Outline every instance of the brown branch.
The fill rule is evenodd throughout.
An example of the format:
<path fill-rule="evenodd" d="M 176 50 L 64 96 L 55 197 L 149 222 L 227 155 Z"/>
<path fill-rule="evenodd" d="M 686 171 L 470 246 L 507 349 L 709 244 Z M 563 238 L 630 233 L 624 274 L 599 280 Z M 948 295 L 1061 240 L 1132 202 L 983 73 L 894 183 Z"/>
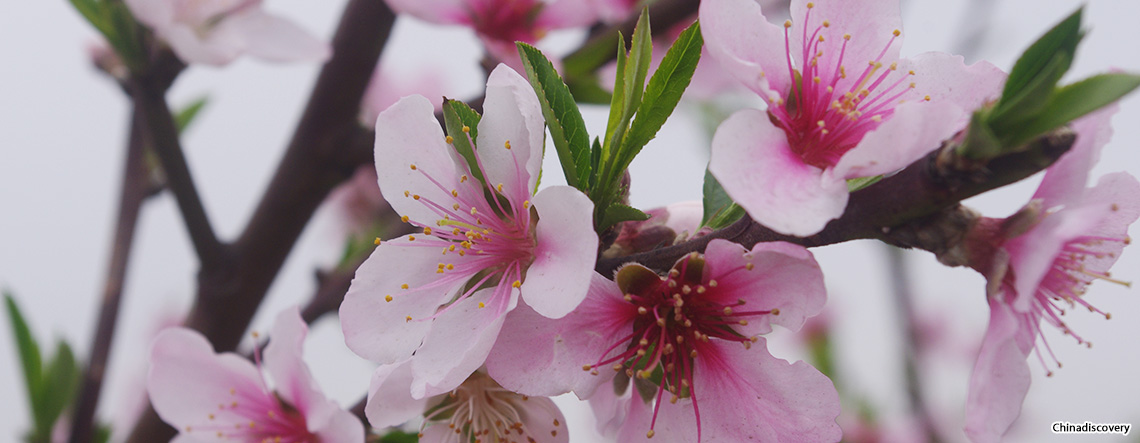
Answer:
<path fill-rule="evenodd" d="M 134 75 L 127 83 L 135 109 L 141 113 L 147 128 L 148 142 L 160 161 L 166 178 L 166 186 L 173 193 L 197 255 L 204 266 L 214 266 L 222 261 L 225 249 L 216 236 L 203 205 L 187 163 L 179 138 L 179 132 L 173 116 L 165 99 L 165 94 L 173 78 L 164 66 L 174 64 L 175 75 L 182 67 L 181 62 L 160 60 L 152 64 L 152 70 Z"/>
<path fill-rule="evenodd" d="M 659 272 L 668 269 L 677 259 L 692 251 L 703 251 L 708 242 L 717 238 L 729 240 L 750 248 L 758 242 L 785 241 L 808 247 L 821 246 L 858 239 L 879 239 L 896 246 L 920 248 L 934 252 L 946 246 L 917 235 L 908 225 L 918 223 L 929 225 L 927 218 L 947 214 L 962 200 L 1023 179 L 1048 167 L 1070 148 L 1075 140 L 1075 134 L 1066 128 L 1040 137 L 1016 152 L 1011 152 L 985 162 L 973 162 L 956 154 L 957 144 L 948 142 L 939 149 L 916 161 L 903 170 L 851 195 L 843 215 L 827 224 L 820 233 L 802 238 L 778 233 L 754 222 L 747 216 L 732 225 L 707 235 L 668 247 L 623 257 L 600 259 L 595 270 L 608 277 L 623 263 L 638 262 Z"/>
<path fill-rule="evenodd" d="M 94 434 L 94 417 L 110 352 L 126 277 L 127 267 L 141 208 L 151 191 L 148 172 L 144 160 L 146 146 L 144 140 L 146 124 L 142 115 L 136 107 L 132 116 L 121 190 L 119 200 L 119 208 L 108 270 L 103 290 L 102 302 L 88 362 L 84 375 L 83 383 L 72 413 L 73 419 L 70 434 L 72 442 L 90 442 Z"/>

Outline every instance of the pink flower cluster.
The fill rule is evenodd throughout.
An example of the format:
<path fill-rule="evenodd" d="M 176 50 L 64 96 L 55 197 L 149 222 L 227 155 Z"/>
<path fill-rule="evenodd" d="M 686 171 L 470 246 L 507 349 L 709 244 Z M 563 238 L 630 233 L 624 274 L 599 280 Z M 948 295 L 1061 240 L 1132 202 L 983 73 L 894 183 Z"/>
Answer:
<path fill-rule="evenodd" d="M 568 186 L 538 187 L 546 138 L 542 108 L 529 82 L 504 63 L 489 73 L 482 115 L 459 133 L 443 133 L 432 101 L 419 95 L 403 97 L 375 117 L 375 177 L 383 198 L 416 233 L 381 240 L 354 277 L 339 312 L 345 343 L 354 353 L 377 364 L 364 412 L 373 428 L 397 426 L 418 418 L 422 442 L 570 441 L 563 414 L 548 397 L 572 392 L 596 410 L 601 432 L 618 441 L 839 441 L 840 396 L 829 378 L 803 360 L 792 363 L 769 354 L 765 337 L 776 325 L 794 332 L 822 311 L 827 297 L 821 269 L 808 249 L 785 242 L 758 243 L 750 249 L 719 238 L 680 259 L 662 274 L 636 263 L 625 264 L 612 276 L 594 272 L 600 242 L 594 230 L 594 204 L 583 192 Z M 997 96 L 1005 75 L 987 62 L 966 66 L 960 57 L 935 52 L 904 59 L 897 1 L 792 1 L 790 21 L 774 25 L 755 0 L 704 0 L 698 12 L 710 57 L 768 106 L 739 111 L 717 128 L 708 169 L 752 219 L 784 235 L 813 236 L 845 211 L 849 179 L 890 174 L 930 152 L 965 126 L 971 112 Z M 1047 346 L 1036 345 L 1044 321 L 1085 342 L 1061 318 L 1067 308 L 1097 310 L 1082 297 L 1092 280 L 1112 280 L 1108 270 L 1128 242 L 1127 227 L 1140 216 L 1140 184 L 1127 173 L 1110 174 L 1086 190 L 1088 172 L 1110 134 L 1107 110 L 1074 123 L 1078 143 L 1047 174 L 1032 202 L 1009 219 L 982 219 L 969 235 L 969 264 L 987 276 L 991 319 L 970 386 L 967 433 L 974 441 L 998 441 L 1017 416 L 1029 382 L 1027 356 L 1051 357 Z M 365 438 L 362 423 L 321 394 L 299 355 L 306 329 L 295 309 L 279 314 L 262 364 L 214 351 L 204 337 L 182 328 L 163 332 L 153 346 L 148 386 L 157 413 L 181 431 L 179 441 L 209 440 L 358 442 Z M 185 60 L 221 64 L 243 51 L 271 58 L 322 58 L 322 47 L 260 10 L 260 3 L 127 2 Z M 499 60 L 515 60 L 513 41 L 536 41 L 548 29 L 586 24 L 627 14 L 631 2 L 509 0 L 386 0 L 395 9 L 433 22 L 470 25 Z M 608 256 L 626 256 L 701 234 L 699 206 L 679 204 L 651 212 L 656 218 L 619 227 Z"/>

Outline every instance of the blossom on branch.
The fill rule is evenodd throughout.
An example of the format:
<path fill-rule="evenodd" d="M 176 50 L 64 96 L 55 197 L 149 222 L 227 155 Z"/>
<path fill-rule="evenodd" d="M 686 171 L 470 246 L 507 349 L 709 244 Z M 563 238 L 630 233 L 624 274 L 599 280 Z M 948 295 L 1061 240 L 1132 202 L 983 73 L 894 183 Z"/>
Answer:
<path fill-rule="evenodd" d="M 408 14 L 431 23 L 463 25 L 473 29 L 489 53 L 500 62 L 504 63 L 521 72 L 522 66 L 515 44 L 516 40 L 534 44 L 552 30 L 586 26 L 597 20 L 597 13 L 592 1 L 584 0 L 385 0 L 394 11 Z"/>
<path fill-rule="evenodd" d="M 1101 311 L 1083 298 L 1088 285 L 1097 279 L 1126 284 L 1112 278 L 1109 269 L 1129 242 L 1126 228 L 1140 216 L 1140 182 L 1130 175 L 1122 172 L 1105 175 L 1094 188 L 1086 188 L 1089 171 L 1099 155 L 1099 151 L 1112 135 L 1109 120 L 1114 110 L 1105 110 L 1088 116 L 1072 124 L 1078 135 L 1075 145 L 1049 169 L 1030 203 L 1019 212 L 1006 219 L 982 219 L 970 233 L 967 242 L 969 265 L 986 276 L 988 301 L 991 309 L 990 320 L 971 379 L 967 403 L 967 433 L 974 442 L 998 442 L 1018 416 L 1030 383 L 1028 358 L 1034 353 L 1051 376 L 1048 360 L 1061 367 L 1041 334 L 1042 322 L 1055 327 L 1091 348 L 1091 343 L 1070 329 L 1062 317 L 1069 310 L 1086 309 L 1110 318 L 1110 314 Z M 1043 346 L 1037 346 L 1039 335 Z"/>
<path fill-rule="evenodd" d="M 504 389 L 481 370 L 473 373 L 461 384 L 450 392 L 419 399 L 410 396 L 407 388 L 413 378 L 410 364 L 382 365 L 374 374 L 370 387 L 365 413 L 373 426 L 379 428 L 399 425 L 418 416 L 425 417 L 420 429 L 419 441 L 425 443 L 462 442 L 480 441 L 485 442 L 525 442 L 564 443 L 569 441 L 565 418 L 556 405 L 548 397 L 529 397 Z"/>
<path fill-rule="evenodd" d="M 216 354 L 211 345 L 200 333 L 184 328 L 170 328 L 159 334 L 152 346 L 147 384 L 151 402 L 159 416 L 181 433 L 175 440 L 180 443 L 213 442 L 222 439 L 252 443 L 267 441 L 319 441 L 327 443 L 364 443 L 364 428 L 358 419 L 325 397 L 316 384 L 302 358 L 302 345 L 308 330 L 296 307 L 282 312 L 276 318 L 265 353 L 264 363 L 256 366 L 240 356 L 230 353 Z M 273 381 L 272 387 L 267 383 L 265 374 Z"/>
<path fill-rule="evenodd" d="M 562 317 L 574 309 L 585 296 L 598 248 L 592 220 L 593 204 L 582 192 L 567 186 L 553 186 L 534 194 L 541 165 L 544 129 L 539 103 L 526 79 L 501 64 L 489 77 L 483 115 L 476 128 L 466 128 L 462 134 L 476 145 L 470 163 L 456 151 L 452 137 L 445 136 L 433 114 L 431 102 L 420 96 L 406 97 L 379 115 L 376 128 L 376 164 L 381 192 L 403 219 L 423 232 L 382 242 L 358 270 L 339 312 L 348 347 L 362 357 L 385 365 L 409 360 L 414 375 L 410 390 L 412 397 L 420 399 L 452 390 L 483 364 L 502 327 L 507 313 L 516 308 L 520 295 L 529 307 L 550 318 Z"/>
<path fill-rule="evenodd" d="M 261 6 L 262 0 L 223 0 L 211 1 L 185 0 L 124 0 L 138 21 L 153 29 L 156 35 L 167 43 L 179 58 L 188 63 L 197 63 L 217 66 L 226 65 L 244 53 L 273 62 L 322 61 L 328 58 L 331 51 L 327 43 L 317 39 L 291 21 L 265 11 Z"/>
<path fill-rule="evenodd" d="M 713 139 L 709 169 L 729 194 L 756 221 L 780 233 L 799 236 L 813 235 L 844 212 L 848 197 L 847 179 L 880 175 L 896 171 L 934 149 L 966 124 L 971 111 L 997 95 L 1005 75 L 985 61 L 966 67 L 961 57 L 929 52 L 910 59 L 899 57 L 901 20 L 897 0 L 853 1 L 819 0 L 815 2 L 792 1 L 790 19 L 781 26 L 768 22 L 755 0 L 708 0 L 701 3 L 699 15 L 708 51 L 728 72 L 767 102 L 767 110 L 741 110 L 721 124 Z"/>
<path fill-rule="evenodd" d="M 506 388 L 533 395 L 553 395 L 573 389 L 580 398 L 590 398 L 603 422 L 601 427 L 615 431 L 619 441 L 638 441 L 659 435 L 662 441 L 838 441 L 842 434 L 835 421 L 840 411 L 839 396 L 828 378 L 803 361 L 792 364 L 769 355 L 763 337 L 775 323 L 795 331 L 823 308 L 826 296 L 820 268 L 808 250 L 788 243 L 758 243 L 751 251 L 720 238 L 710 242 L 704 255 L 693 253 L 680 259 L 664 278 L 635 263 L 618 270 L 615 283 L 595 273 L 587 299 L 572 314 L 553 322 L 522 306 L 510 314 L 502 336 L 487 361 L 488 373 Z"/>

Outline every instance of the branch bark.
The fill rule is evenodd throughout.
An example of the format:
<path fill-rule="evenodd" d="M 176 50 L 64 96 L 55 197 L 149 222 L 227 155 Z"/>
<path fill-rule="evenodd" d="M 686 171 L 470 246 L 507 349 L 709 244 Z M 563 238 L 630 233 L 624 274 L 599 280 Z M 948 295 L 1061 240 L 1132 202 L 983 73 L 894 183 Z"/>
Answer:
<path fill-rule="evenodd" d="M 956 154 L 957 144 L 949 142 L 901 171 L 851 195 L 843 216 L 828 223 L 820 233 L 807 237 L 797 237 L 778 233 L 751 220 L 747 215 L 732 225 L 704 236 L 665 248 L 618 258 L 599 259 L 595 270 L 608 277 L 623 263 L 636 262 L 662 273 L 686 253 L 703 251 L 710 240 L 719 238 L 729 240 L 750 248 L 760 242 L 785 241 L 808 247 L 821 246 L 859 239 L 878 239 L 898 247 L 914 247 L 935 252 L 948 246 L 916 235 L 913 229 L 906 229 L 912 224 L 931 225 L 930 217 L 953 214 L 952 209 L 965 199 L 1028 177 L 1046 168 L 1072 147 L 1076 134 L 1064 128 L 1038 138 L 1021 149 L 983 162 L 975 162 Z"/>

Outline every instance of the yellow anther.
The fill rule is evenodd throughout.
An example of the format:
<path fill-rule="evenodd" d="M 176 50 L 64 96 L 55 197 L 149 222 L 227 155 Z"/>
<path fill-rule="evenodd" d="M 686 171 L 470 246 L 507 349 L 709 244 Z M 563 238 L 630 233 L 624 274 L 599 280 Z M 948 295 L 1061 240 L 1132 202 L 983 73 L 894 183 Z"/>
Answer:
<path fill-rule="evenodd" d="M 881 115 L 875 115 L 870 118 L 870 119 L 875 122 L 878 123 L 882 121 L 882 119 Z"/>
<path fill-rule="evenodd" d="M 452 264 L 447 264 L 446 269 L 448 270 L 452 270 L 454 269 L 454 265 Z"/>
<path fill-rule="evenodd" d="M 458 197 L 458 193 L 457 190 L 452 189 L 451 194 L 454 197 Z"/>
<path fill-rule="evenodd" d="M 520 280 L 516 280 L 512 283 L 512 287 L 514 288 L 518 288 L 521 286 L 521 282 Z"/>
<path fill-rule="evenodd" d="M 750 262 L 746 264 L 745 267 L 748 270 L 753 270 L 754 268 L 754 264 Z"/>
<path fill-rule="evenodd" d="M 897 37 L 901 35 L 901 31 L 897 29 L 896 28 L 893 32 L 893 34 L 896 38 Z"/>
<path fill-rule="evenodd" d="M 909 70 L 908 73 L 908 75 L 915 75 L 915 71 L 913 70 Z"/>
<path fill-rule="evenodd" d="M 849 41 L 851 38 L 851 34 L 848 33 L 843 35 L 844 40 L 845 40 Z"/>
<path fill-rule="evenodd" d="M 786 29 L 791 27 L 792 26 L 792 22 L 791 20 L 787 20 L 784 22 L 784 26 Z"/>
<path fill-rule="evenodd" d="M 931 96 L 929 95 L 925 95 L 924 97 L 924 101 L 929 101 L 931 100 Z"/>
<path fill-rule="evenodd" d="M 409 235 L 408 240 L 411 241 L 415 241 L 416 237 L 412 235 Z"/>
<path fill-rule="evenodd" d="M 462 127 L 462 131 L 465 133 L 469 133 L 470 131 L 470 127 L 465 125 Z"/>
<path fill-rule="evenodd" d="M 501 183 L 500 183 L 496 186 L 496 190 L 499 192 L 503 192 L 503 186 L 505 186 Z"/>
<path fill-rule="evenodd" d="M 827 28 L 830 27 L 830 23 L 828 20 L 824 20 L 822 23 L 823 27 Z"/>
<path fill-rule="evenodd" d="M 821 78 L 817 76 L 815 77 L 813 77 L 812 81 L 817 84 L 820 84 L 821 82 Z"/>
<path fill-rule="evenodd" d="M 504 147 L 509 150 L 511 149 L 511 145 L 509 140 L 508 140 L 504 142 Z"/>
<path fill-rule="evenodd" d="M 471 215 L 475 215 L 477 212 L 477 208 L 473 207 L 472 207 L 470 211 L 469 211 Z"/>
<path fill-rule="evenodd" d="M 889 68 L 892 72 L 893 71 L 897 70 L 898 64 L 897 66 L 897 62 L 892 62 Z"/>
<path fill-rule="evenodd" d="M 771 311 L 771 315 L 778 315 L 780 314 L 780 310 L 777 308 L 773 308 Z"/>
<path fill-rule="evenodd" d="M 421 196 L 417 194 L 413 194 L 412 198 L 415 200 L 420 200 Z"/>
<path fill-rule="evenodd" d="M 459 211 L 460 206 L 458 203 L 454 203 L 452 206 L 453 210 Z"/>
<path fill-rule="evenodd" d="M 911 82 L 908 87 L 912 89 L 916 87 L 916 83 L 912 82 Z"/>
<path fill-rule="evenodd" d="M 406 322 L 409 322 L 413 320 L 413 319 L 410 315 L 406 317 Z"/>
<path fill-rule="evenodd" d="M 454 140 L 452 136 L 449 135 L 445 137 L 445 142 L 448 144 L 452 144 Z"/>
<path fill-rule="evenodd" d="M 821 128 L 825 127 L 825 122 L 824 120 L 820 120 L 818 121 L 817 122 L 817 126 Z"/>
<path fill-rule="evenodd" d="M 401 289 L 407 290 L 408 288 L 409 290 L 409 285 L 406 283 L 405 283 L 401 285 Z"/>
<path fill-rule="evenodd" d="M 410 195 L 410 191 L 406 190 L 404 192 L 405 197 L 409 197 Z"/>
<path fill-rule="evenodd" d="M 810 9 L 814 7 L 814 3 L 812 2 L 808 2 L 806 5 L 807 8 Z"/>
<path fill-rule="evenodd" d="M 433 231 L 432 232 L 432 228 L 428 227 L 424 227 L 423 232 L 426 235 L 431 235 Z"/>
<path fill-rule="evenodd" d="M 374 240 L 374 245 L 380 245 L 381 243 L 381 238 L 377 237 Z"/>
<path fill-rule="evenodd" d="M 819 43 L 820 42 L 824 42 L 825 40 L 824 36 L 820 35 L 818 38 Z"/>
<path fill-rule="evenodd" d="M 530 205 L 530 204 L 529 200 L 524 200 L 523 205 L 524 209 L 529 209 Z"/>
<path fill-rule="evenodd" d="M 385 296 L 385 300 L 386 302 L 390 302 L 394 299 L 393 298 L 390 294 Z"/>
<path fill-rule="evenodd" d="M 478 308 L 485 308 L 485 303 L 483 302 L 479 302 L 478 304 Z"/>
<path fill-rule="evenodd" d="M 468 180 L 468 176 L 466 175 L 461 175 L 460 179 L 460 183 L 463 183 Z"/>

